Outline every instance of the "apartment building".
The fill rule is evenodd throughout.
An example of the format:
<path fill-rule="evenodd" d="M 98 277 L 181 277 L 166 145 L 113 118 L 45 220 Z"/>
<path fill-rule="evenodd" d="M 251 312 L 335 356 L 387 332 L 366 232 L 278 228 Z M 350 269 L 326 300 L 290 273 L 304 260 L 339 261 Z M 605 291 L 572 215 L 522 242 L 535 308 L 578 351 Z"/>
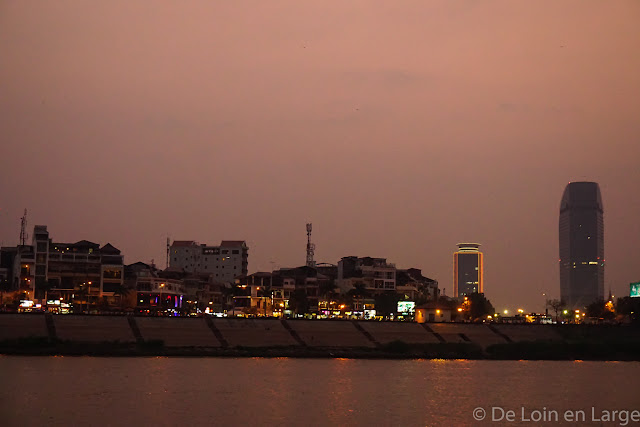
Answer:
<path fill-rule="evenodd" d="M 175 240 L 170 247 L 170 258 L 169 263 L 170 267 L 179 269 L 185 272 L 211 275 L 212 279 L 218 282 L 226 282 L 233 283 L 235 278 L 239 276 L 248 274 L 248 248 L 245 241 L 229 241 L 223 240 L 219 246 L 212 246 L 204 244 L 200 244 L 195 241 L 181 241 Z"/>

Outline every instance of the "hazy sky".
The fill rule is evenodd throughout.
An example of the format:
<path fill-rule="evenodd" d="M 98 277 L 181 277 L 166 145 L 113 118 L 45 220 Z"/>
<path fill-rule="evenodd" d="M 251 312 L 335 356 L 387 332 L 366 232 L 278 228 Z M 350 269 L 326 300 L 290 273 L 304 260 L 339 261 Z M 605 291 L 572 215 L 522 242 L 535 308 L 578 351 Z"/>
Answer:
<path fill-rule="evenodd" d="M 305 222 L 313 222 L 317 261 L 334 263 L 348 255 L 386 257 L 400 267 L 417 267 L 452 294 L 452 253 L 460 241 L 480 242 L 485 255 L 485 292 L 497 308 L 543 310 L 543 292 L 559 298 L 558 229 L 559 204 L 565 185 L 574 179 L 600 182 L 605 210 L 606 291 L 628 296 L 628 283 L 640 279 L 640 1 L 486 1 L 417 0 L 89 1 L 1 0 L 0 15 L 0 241 L 5 245 L 17 244 L 22 209 L 29 209 L 29 233 L 34 224 L 47 224 L 54 241 L 90 240 L 120 247 L 127 263 L 152 260 L 164 267 L 165 237 L 217 244 L 223 239 L 247 239 L 250 272 L 305 263 Z"/>

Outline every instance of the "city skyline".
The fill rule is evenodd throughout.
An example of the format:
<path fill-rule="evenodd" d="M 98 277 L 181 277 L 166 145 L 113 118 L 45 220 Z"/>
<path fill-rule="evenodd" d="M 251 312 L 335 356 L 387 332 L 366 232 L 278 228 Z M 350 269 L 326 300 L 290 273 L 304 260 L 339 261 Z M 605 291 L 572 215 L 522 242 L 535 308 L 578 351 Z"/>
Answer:
<path fill-rule="evenodd" d="M 543 310 L 545 298 L 559 297 L 557 210 L 563 187 L 568 181 L 586 180 L 600 183 L 607 211 L 607 272 L 604 291 L 626 296 L 629 283 L 640 279 L 634 245 L 640 235 L 640 174 L 636 159 L 640 157 L 640 98 L 629 95 L 640 93 L 639 4 L 630 0 L 608 5 L 570 0 L 556 4 L 497 2 L 479 5 L 410 1 L 402 6 L 367 2 L 303 4 L 279 0 L 246 8 L 235 4 L 187 2 L 180 5 L 160 0 L 150 15 L 148 7 L 130 2 L 93 4 L 8 2 L 0 6 L 0 79 L 0 127 L 3 131 L 0 218 L 0 242 L 15 246 L 23 209 L 29 209 L 29 224 L 46 224 L 65 240 L 110 241 L 132 260 L 163 262 L 167 237 L 212 242 L 240 238 L 251 248 L 250 271 L 305 264 L 305 223 L 314 222 L 315 261 L 336 261 L 347 255 L 384 257 L 405 266 L 419 267 L 451 295 L 451 249 L 458 241 L 481 241 L 487 257 L 485 279 L 487 296 L 497 308 Z"/>

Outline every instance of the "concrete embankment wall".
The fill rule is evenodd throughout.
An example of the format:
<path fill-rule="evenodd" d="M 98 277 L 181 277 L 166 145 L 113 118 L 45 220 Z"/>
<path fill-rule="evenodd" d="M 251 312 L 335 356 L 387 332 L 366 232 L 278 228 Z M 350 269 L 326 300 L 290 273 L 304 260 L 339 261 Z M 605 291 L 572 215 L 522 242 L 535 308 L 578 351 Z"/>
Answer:
<path fill-rule="evenodd" d="M 0 341 L 32 337 L 41 337 L 80 342 L 126 342 L 162 341 L 166 347 L 201 347 L 205 348 L 266 347 L 289 346 L 293 347 L 374 348 L 398 340 L 409 344 L 452 343 L 472 343 L 484 348 L 494 344 L 511 342 L 545 340 L 558 341 L 564 339 L 558 327 L 549 325 L 523 325 L 436 323 L 422 324 L 415 323 L 335 320 L 292 320 L 201 317 L 197 318 L 173 318 L 151 317 L 49 315 L 4 314 L 0 316 Z"/>

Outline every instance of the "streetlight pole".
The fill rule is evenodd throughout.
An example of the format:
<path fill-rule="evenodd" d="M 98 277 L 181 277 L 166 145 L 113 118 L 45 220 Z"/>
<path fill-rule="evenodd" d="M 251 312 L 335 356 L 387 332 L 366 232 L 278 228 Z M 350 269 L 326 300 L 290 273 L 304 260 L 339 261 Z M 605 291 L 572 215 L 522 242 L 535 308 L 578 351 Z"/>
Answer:
<path fill-rule="evenodd" d="M 88 281 L 88 285 L 87 302 L 87 314 L 90 314 L 90 304 L 91 292 L 91 288 L 92 282 L 90 281 Z"/>
<path fill-rule="evenodd" d="M 166 283 L 161 283 L 158 289 L 159 291 L 158 302 L 158 306 L 160 306 L 162 312 L 164 312 L 164 310 L 162 310 L 163 301 L 162 296 L 162 289 L 164 288 L 165 284 Z"/>

